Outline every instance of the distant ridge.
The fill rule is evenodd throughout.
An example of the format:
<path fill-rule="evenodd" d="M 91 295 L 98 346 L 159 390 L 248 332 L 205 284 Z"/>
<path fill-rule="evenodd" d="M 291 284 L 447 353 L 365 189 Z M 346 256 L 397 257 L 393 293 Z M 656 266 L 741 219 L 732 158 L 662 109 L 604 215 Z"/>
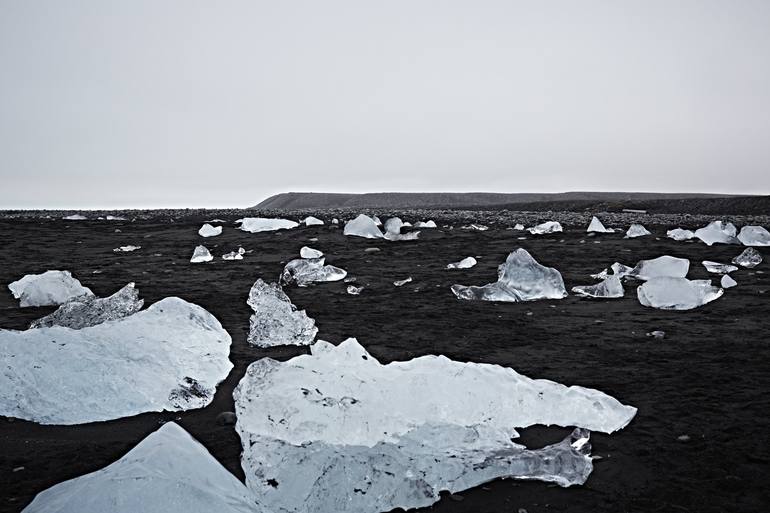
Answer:
<path fill-rule="evenodd" d="M 253 207 L 257 209 L 273 209 L 277 210 L 347 208 L 426 208 L 501 207 L 515 208 L 516 204 L 569 202 L 634 202 L 643 201 L 724 198 L 737 198 L 742 196 L 737 195 L 717 194 L 682 193 L 598 192 L 530 193 L 487 193 L 479 192 L 457 193 L 396 193 L 392 192 L 355 194 L 349 193 L 332 193 L 288 192 L 271 196 Z"/>

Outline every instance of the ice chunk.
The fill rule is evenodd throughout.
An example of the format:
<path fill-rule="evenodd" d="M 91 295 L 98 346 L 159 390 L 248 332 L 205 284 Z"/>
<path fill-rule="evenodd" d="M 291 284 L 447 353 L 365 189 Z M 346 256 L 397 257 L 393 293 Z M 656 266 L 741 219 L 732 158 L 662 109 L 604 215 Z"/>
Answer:
<path fill-rule="evenodd" d="M 401 240 L 414 240 L 418 239 L 419 231 L 415 232 L 410 232 L 403 234 L 401 233 L 401 229 L 404 225 L 400 218 L 395 217 L 387 220 L 384 226 L 385 228 L 385 238 L 392 241 Z"/>
<path fill-rule="evenodd" d="M 523 224 L 517 223 L 514 227 L 513 229 L 517 231 L 521 231 L 525 230 L 525 226 Z"/>
<path fill-rule="evenodd" d="M 605 280 L 609 275 L 607 267 L 600 272 L 596 274 L 591 274 L 590 276 L 595 279 L 601 280 Z"/>
<path fill-rule="evenodd" d="M 311 226 L 324 225 L 323 221 L 313 216 L 309 216 L 305 218 L 300 222 L 307 226 Z"/>
<path fill-rule="evenodd" d="M 691 280 L 681 277 L 657 277 L 648 280 L 637 288 L 638 299 L 643 306 L 669 310 L 689 310 L 699 307 L 717 299 L 722 296 L 724 290 L 711 284 L 711 280 Z"/>
<path fill-rule="evenodd" d="M 720 285 L 725 289 L 733 287 L 737 285 L 737 283 L 733 278 L 726 274 L 724 275 L 723 275 L 720 281 Z"/>
<path fill-rule="evenodd" d="M 145 438 L 123 457 L 102 469 L 55 485 L 42 492 L 24 509 L 23 513 L 75 512 L 80 513 L 213 513 L 268 513 L 244 485 L 211 456 L 205 448 L 174 422 L 168 422 Z"/>
<path fill-rule="evenodd" d="M 691 239 L 695 237 L 695 233 L 693 231 L 680 228 L 675 229 L 667 231 L 667 237 L 668 237 L 677 241 L 682 241 Z"/>
<path fill-rule="evenodd" d="M 372 217 L 373 220 L 377 226 L 382 226 L 383 224 L 379 218 L 379 217 L 375 215 L 375 216 Z"/>
<path fill-rule="evenodd" d="M 702 261 L 703 266 L 705 267 L 707 271 L 711 273 L 726 274 L 738 270 L 738 267 L 732 265 L 715 262 L 705 260 L 707 261 Z"/>
<path fill-rule="evenodd" d="M 74 299 L 62 305 L 54 312 L 31 323 L 30 329 L 56 326 L 67 327 L 73 329 L 81 329 L 85 327 L 92 326 L 108 321 L 120 319 L 136 313 L 142 308 L 144 301 L 140 298 L 133 282 L 128 284 L 112 295 L 105 298 L 97 298 L 93 296 L 85 296 Z"/>
<path fill-rule="evenodd" d="M 740 244 L 740 242 L 736 236 L 737 229 L 732 223 L 718 220 L 710 222 L 707 226 L 695 231 L 695 236 L 701 240 L 709 246 L 713 245 L 714 243 L 731 244 Z"/>
<path fill-rule="evenodd" d="M 0 377 L 0 415 L 19 418 L 45 424 L 75 424 L 109 420 L 151 411 L 177 411 L 203 407 L 210 403 L 218 383 L 225 379 L 232 367 L 228 358 L 231 339 L 216 318 L 202 308 L 175 297 L 170 296 L 130 316 L 77 330 L 58 326 L 20 331 L 0 330 L 0 353 L 7 355 Z"/>
<path fill-rule="evenodd" d="M 318 331 L 314 320 L 308 316 L 304 310 L 299 311 L 277 283 L 268 284 L 261 279 L 257 279 L 250 291 L 247 303 L 255 311 L 250 320 L 250 329 L 247 341 L 252 345 L 259 347 L 268 347 L 284 345 L 308 345 L 312 344 Z"/>
<path fill-rule="evenodd" d="M 588 431 L 579 430 L 564 442 L 532 452 L 510 440 L 517 435 L 515 428 L 539 424 L 581 427 L 610 433 L 627 426 L 637 410 L 597 390 L 575 386 L 567 387 L 549 380 L 534 380 L 498 365 L 455 362 L 443 356 L 428 356 L 382 365 L 353 338 L 336 347 L 320 340 L 311 349 L 311 353 L 282 362 L 266 358 L 251 364 L 234 393 L 238 432 L 243 447 L 242 460 L 247 486 L 272 510 L 290 512 L 344 512 L 369 513 L 426 506 L 438 500 L 439 490 L 459 491 L 502 477 L 539 479 L 565 486 L 584 482 L 590 472 Z"/>
<path fill-rule="evenodd" d="M 93 296 L 93 292 L 88 288 L 83 286 L 69 271 L 50 270 L 40 274 L 34 274 L 26 275 L 20 279 L 11 283 L 8 287 L 15 298 L 20 300 L 20 307 L 59 305 L 76 298 L 87 296 Z"/>
<path fill-rule="evenodd" d="M 559 232 L 563 231 L 562 225 L 559 222 L 549 221 L 537 225 L 528 229 L 531 234 L 545 234 Z"/>
<path fill-rule="evenodd" d="M 367 238 L 383 238 L 384 236 L 378 227 L 377 223 L 371 218 L 363 214 L 361 214 L 354 219 L 346 223 L 343 232 L 347 236 L 355 236 Z"/>
<path fill-rule="evenodd" d="M 618 298 L 623 297 L 624 293 L 623 286 L 618 276 L 613 275 L 606 278 L 600 283 L 594 285 L 582 286 L 577 286 L 572 288 L 572 292 L 580 296 L 596 298 Z"/>
<path fill-rule="evenodd" d="M 641 261 L 626 275 L 641 280 L 649 280 L 653 278 L 664 277 L 671 277 L 684 278 L 688 273 L 690 263 L 688 259 L 680 258 L 667 255 L 664 255 L 653 259 Z"/>
<path fill-rule="evenodd" d="M 474 224 L 471 224 L 466 226 L 462 226 L 462 229 L 478 231 L 486 231 L 490 228 L 489 227 L 485 225 L 473 223 Z"/>
<path fill-rule="evenodd" d="M 333 218 L 331 222 L 332 224 L 337 225 L 339 224 L 339 220 L 337 218 Z"/>
<path fill-rule="evenodd" d="M 121 246 L 112 250 L 115 252 L 132 252 L 142 248 L 140 247 L 142 246 L 128 245 L 126 246 Z"/>
<path fill-rule="evenodd" d="M 635 269 L 620 263 L 616 262 L 610 267 L 614 275 L 620 278 L 630 275 Z"/>
<path fill-rule="evenodd" d="M 207 262 L 213 260 L 213 257 L 207 248 L 202 245 L 200 245 L 195 248 L 193 255 L 190 260 L 191 263 L 198 263 Z"/>
<path fill-rule="evenodd" d="M 239 247 L 237 251 L 233 251 L 222 255 L 222 259 L 225 260 L 242 260 L 243 258 L 243 254 L 245 254 L 245 250 L 241 247 Z"/>
<path fill-rule="evenodd" d="M 363 285 L 362 287 L 357 287 L 353 285 L 349 285 L 346 290 L 348 294 L 355 295 L 359 295 L 362 291 L 364 289 Z"/>
<path fill-rule="evenodd" d="M 240 230 L 253 233 L 286 229 L 291 229 L 299 226 L 297 222 L 285 219 L 263 218 L 244 218 L 240 220 L 241 222 Z"/>
<path fill-rule="evenodd" d="M 302 258 L 309 259 L 319 258 L 323 256 L 323 252 L 320 251 L 307 246 L 303 246 L 300 251 L 300 255 Z"/>
<path fill-rule="evenodd" d="M 763 259 L 761 255 L 758 251 L 750 247 L 745 249 L 741 254 L 733 258 L 732 262 L 741 266 L 745 268 L 752 268 L 756 266 L 761 263 Z"/>
<path fill-rule="evenodd" d="M 482 286 L 466 286 L 454 284 L 451 288 L 452 292 L 460 299 L 515 302 L 545 299 L 562 299 L 568 295 L 561 275 L 556 269 L 540 265 L 525 249 L 519 248 L 508 255 L 506 261 L 498 267 L 498 281 Z"/>
<path fill-rule="evenodd" d="M 467 257 L 458 262 L 451 263 L 446 266 L 446 269 L 464 269 L 471 268 L 477 264 L 477 260 L 473 257 Z"/>
<path fill-rule="evenodd" d="M 427 228 L 425 229 L 437 228 L 437 224 L 433 220 L 429 220 L 425 222 L 422 221 L 418 222 L 417 221 L 414 225 L 415 228 Z"/>
<path fill-rule="evenodd" d="M 400 287 L 408 283 L 413 281 L 412 277 L 408 277 L 406 278 L 401 280 L 397 280 L 393 282 L 394 286 L 399 287 Z"/>
<path fill-rule="evenodd" d="M 737 237 L 742 244 L 746 246 L 770 246 L 770 232 L 762 226 L 743 226 Z"/>
<path fill-rule="evenodd" d="M 125 221 L 127 220 L 125 217 L 119 216 L 108 215 L 104 218 L 107 220 L 121 221 Z"/>
<path fill-rule="evenodd" d="M 200 236 L 205 237 L 210 237 L 217 236 L 221 234 L 223 229 L 222 226 L 215 227 L 210 224 L 206 223 L 200 228 L 198 232 Z"/>
<path fill-rule="evenodd" d="M 590 233 L 592 232 L 601 233 L 612 233 L 615 231 L 610 228 L 606 228 L 602 223 L 597 217 L 593 216 L 591 221 L 586 231 Z"/>
<path fill-rule="evenodd" d="M 72 214 L 74 215 L 69 215 L 61 218 L 64 220 L 86 220 L 88 219 L 84 216 L 80 214 Z"/>
<path fill-rule="evenodd" d="M 281 275 L 281 284 L 286 285 L 294 283 L 298 286 L 303 287 L 316 282 L 329 282 L 343 280 L 347 274 L 345 270 L 329 265 L 325 265 L 325 260 L 322 256 L 321 258 L 305 259 L 294 259 L 287 263 Z"/>
<path fill-rule="evenodd" d="M 635 238 L 652 234 L 642 225 L 640 224 L 632 224 L 626 233 L 625 238 Z"/>

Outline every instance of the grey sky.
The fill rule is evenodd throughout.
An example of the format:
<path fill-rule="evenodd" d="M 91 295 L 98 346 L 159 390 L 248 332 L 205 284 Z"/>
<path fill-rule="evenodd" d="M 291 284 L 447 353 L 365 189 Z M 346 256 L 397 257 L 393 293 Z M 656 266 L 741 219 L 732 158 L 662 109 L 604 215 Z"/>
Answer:
<path fill-rule="evenodd" d="M 0 0 L 0 208 L 49 207 L 246 206 L 281 191 L 483 191 L 504 192 L 598 190 L 770 193 L 770 3 L 766 1 L 566 1 L 560 2 L 472 1 L 280 1 Z"/>

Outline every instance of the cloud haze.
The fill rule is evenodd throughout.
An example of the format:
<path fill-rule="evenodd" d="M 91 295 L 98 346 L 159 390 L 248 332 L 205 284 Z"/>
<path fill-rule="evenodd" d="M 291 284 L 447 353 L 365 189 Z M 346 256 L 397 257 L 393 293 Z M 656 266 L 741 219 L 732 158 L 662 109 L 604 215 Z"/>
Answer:
<path fill-rule="evenodd" d="M 770 193 L 770 1 L 533 2 L 496 1 L 280 2 L 238 1 L 0 1 L 0 208 L 49 207 L 247 206 L 280 191 L 463 191 L 530 192 L 581 190 Z"/>

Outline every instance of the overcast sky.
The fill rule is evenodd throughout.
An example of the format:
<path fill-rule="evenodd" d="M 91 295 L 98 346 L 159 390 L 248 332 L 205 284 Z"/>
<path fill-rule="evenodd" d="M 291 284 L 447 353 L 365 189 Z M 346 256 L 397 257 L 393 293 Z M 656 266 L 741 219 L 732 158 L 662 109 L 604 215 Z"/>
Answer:
<path fill-rule="evenodd" d="M 770 1 L 754 1 L 460 1 L 312 1 L 0 0 L 0 208 L 47 208 L 249 206 L 278 191 L 466 191 L 525 192 L 584 190 L 770 193 Z"/>

